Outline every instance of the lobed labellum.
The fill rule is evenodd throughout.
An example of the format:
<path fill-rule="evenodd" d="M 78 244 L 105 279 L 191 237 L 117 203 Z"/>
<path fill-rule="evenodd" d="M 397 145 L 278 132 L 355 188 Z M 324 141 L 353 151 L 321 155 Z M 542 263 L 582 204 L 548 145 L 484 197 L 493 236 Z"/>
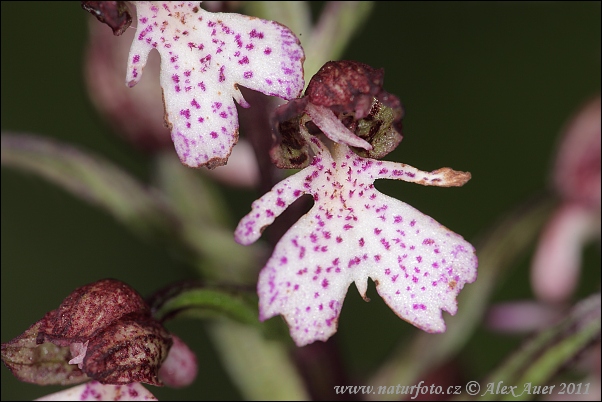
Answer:
<path fill-rule="evenodd" d="M 477 262 L 474 248 L 461 237 L 412 207 L 377 191 L 372 183 L 377 179 L 395 179 L 436 186 L 461 186 L 470 179 L 470 174 L 446 168 L 426 173 L 404 164 L 373 160 L 358 156 L 346 145 L 335 143 L 331 154 L 316 137 L 310 139 L 315 155 L 310 166 L 282 181 L 252 205 L 252 211 L 241 220 L 235 232 L 235 239 L 242 244 L 250 244 L 259 238 L 262 230 L 303 194 L 312 194 L 315 203 L 311 210 L 289 229 L 276 246 L 273 253 L 260 274 L 258 285 L 260 319 L 264 320 L 279 314 L 283 315 L 289 325 L 292 338 L 299 347 L 320 340 L 324 341 L 336 332 L 338 318 L 348 286 L 354 281 L 362 297 L 366 298 L 367 281 L 370 276 L 376 284 L 377 291 L 398 316 L 425 331 L 435 333 L 445 331 L 442 309 L 454 315 L 457 310 L 456 297 L 465 284 L 476 280 Z"/>
<path fill-rule="evenodd" d="M 271 96 L 277 96 L 288 100 L 299 96 L 304 88 L 303 69 L 304 53 L 298 40 L 290 30 L 279 23 L 232 13 L 211 13 L 202 9 L 194 2 L 141 2 L 136 2 L 138 21 L 137 33 L 129 54 L 126 82 L 130 87 L 139 82 L 150 51 L 156 48 L 161 56 L 161 84 L 163 91 L 166 123 L 170 128 L 175 147 L 182 163 L 192 167 L 206 166 L 210 168 L 225 164 L 238 138 L 238 117 L 233 98 L 243 107 L 249 107 L 238 88 L 241 85 Z"/>

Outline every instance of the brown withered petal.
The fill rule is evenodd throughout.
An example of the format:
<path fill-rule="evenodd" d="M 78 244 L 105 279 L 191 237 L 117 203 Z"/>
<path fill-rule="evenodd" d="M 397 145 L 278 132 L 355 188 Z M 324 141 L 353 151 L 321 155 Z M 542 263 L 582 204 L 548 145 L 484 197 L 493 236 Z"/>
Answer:
<path fill-rule="evenodd" d="M 85 342 L 95 334 L 122 317 L 132 312 L 150 314 L 150 310 L 143 299 L 133 288 L 122 282 L 112 279 L 104 279 L 82 287 L 78 288 L 65 299 L 53 317 L 47 317 L 47 329 L 41 328 L 38 337 L 38 343 L 49 342 L 62 346 L 68 346 L 73 343 Z"/>
<path fill-rule="evenodd" d="M 299 126 L 304 109 L 307 104 L 307 97 L 293 100 L 286 104 L 282 105 L 275 109 L 271 116 L 271 121 L 274 144 L 270 151 L 270 156 L 272 161 L 278 168 L 285 169 L 306 167 L 310 163 L 309 152 L 309 146 L 302 137 Z"/>
<path fill-rule="evenodd" d="M 382 90 L 384 75 L 384 69 L 375 69 L 370 66 L 360 62 L 343 60 L 345 61 L 328 61 L 312 78 L 305 92 L 311 104 L 332 108 L 335 113 L 356 112 L 356 119 L 360 119 L 367 115 L 372 105 L 372 98 L 378 95 Z"/>
<path fill-rule="evenodd" d="M 134 382 L 140 382 L 158 386 L 163 385 L 158 376 L 159 368 L 166 357 L 173 342 L 171 336 L 160 323 L 149 316 L 133 313 L 115 322 L 90 340 L 84 360 L 82 369 L 88 376 L 104 384 L 126 384 Z"/>
<path fill-rule="evenodd" d="M 114 35 L 117 36 L 122 35 L 131 24 L 132 18 L 125 1 L 82 1 L 81 4 L 83 9 L 95 16 L 99 21 L 108 25 L 112 30 Z"/>
<path fill-rule="evenodd" d="M 38 344 L 37 340 L 39 329 L 45 325 L 45 319 L 42 319 L 26 330 L 23 334 L 7 343 L 2 344 L 1 349 L 2 361 L 13 374 L 17 378 L 21 381 L 43 385 L 74 385 L 90 379 L 75 365 L 67 363 L 71 358 L 70 347 L 62 347 L 49 343 Z"/>

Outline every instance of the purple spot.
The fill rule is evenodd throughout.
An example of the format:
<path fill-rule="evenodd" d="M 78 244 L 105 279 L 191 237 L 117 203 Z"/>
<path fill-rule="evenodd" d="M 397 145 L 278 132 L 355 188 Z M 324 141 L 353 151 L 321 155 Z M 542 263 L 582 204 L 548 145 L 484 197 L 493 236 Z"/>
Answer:
<path fill-rule="evenodd" d="M 271 54 L 272 50 L 272 49 L 268 47 L 264 49 L 264 54 L 268 55 Z"/>
<path fill-rule="evenodd" d="M 417 221 L 413 220 L 410 222 L 410 226 L 413 227 L 415 226 L 416 222 Z"/>
<path fill-rule="evenodd" d="M 200 109 L 200 104 L 195 100 L 197 99 L 193 99 L 191 102 L 191 106 L 193 106 L 197 109 Z"/>
<path fill-rule="evenodd" d="M 360 238 L 359 241 L 360 248 L 361 246 L 362 248 L 365 244 L 364 238 Z"/>
<path fill-rule="evenodd" d="M 213 130 L 210 134 L 213 139 L 214 137 L 214 139 L 218 137 L 218 133 L 214 131 Z"/>
<path fill-rule="evenodd" d="M 184 110 L 180 110 L 180 115 L 185 117 L 186 119 L 190 119 L 190 110 L 188 109 L 182 109 Z"/>
<path fill-rule="evenodd" d="M 255 38 L 262 39 L 264 38 L 264 34 L 261 32 L 259 32 L 255 29 L 253 29 L 249 34 L 251 38 Z"/>
<path fill-rule="evenodd" d="M 402 217 L 398 215 L 399 216 L 395 216 L 394 219 L 394 223 L 401 223 L 402 221 Z"/>
<path fill-rule="evenodd" d="M 198 120 L 199 123 L 203 123 L 204 122 L 204 118 L 203 117 L 199 117 Z"/>
<path fill-rule="evenodd" d="M 245 64 L 249 64 L 249 60 L 247 56 L 245 56 L 240 60 L 237 62 L 242 65 Z"/>
<path fill-rule="evenodd" d="M 328 280 L 326 279 L 327 278 L 323 279 L 322 283 L 322 287 L 325 288 L 327 288 L 329 284 Z"/>
<path fill-rule="evenodd" d="M 221 112 L 220 115 L 220 117 L 225 118 L 223 119 L 227 118 L 227 113 L 225 112 Z"/>
<path fill-rule="evenodd" d="M 421 256 L 417 256 L 416 259 L 419 263 L 422 261 L 422 257 Z"/>
<path fill-rule="evenodd" d="M 219 76 L 218 81 L 221 82 L 225 81 L 226 78 L 225 77 L 224 72 L 225 66 L 222 65 L 220 68 L 219 72 Z"/>
<path fill-rule="evenodd" d="M 251 71 L 247 71 L 243 73 L 243 77 L 246 79 L 249 79 L 253 77 L 253 72 Z"/>
<path fill-rule="evenodd" d="M 178 75 L 177 74 L 173 74 L 175 75 L 172 75 L 172 79 L 175 83 L 179 83 L 180 81 L 180 79 Z"/>
<path fill-rule="evenodd" d="M 135 55 L 133 58 L 133 63 L 138 63 L 140 61 L 140 57 L 139 55 Z"/>

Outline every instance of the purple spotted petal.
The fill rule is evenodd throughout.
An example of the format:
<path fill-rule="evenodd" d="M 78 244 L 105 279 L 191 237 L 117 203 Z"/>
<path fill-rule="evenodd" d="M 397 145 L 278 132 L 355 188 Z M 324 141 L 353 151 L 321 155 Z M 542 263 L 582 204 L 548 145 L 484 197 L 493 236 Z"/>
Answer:
<path fill-rule="evenodd" d="M 259 237 L 263 228 L 271 223 L 294 200 L 304 194 L 312 194 L 315 201 L 313 208 L 282 237 L 260 275 L 258 284 L 260 319 L 264 320 L 279 314 L 284 315 L 297 346 L 302 346 L 318 340 L 326 340 L 336 332 L 338 318 L 348 286 L 354 281 L 361 294 L 365 297 L 368 276 L 374 280 L 379 294 L 401 318 L 428 332 L 444 332 L 443 310 L 455 315 L 457 309 L 456 296 L 465 284 L 476 280 L 477 259 L 474 248 L 461 237 L 412 207 L 377 191 L 372 183 L 378 178 L 391 178 L 438 186 L 455 186 L 464 184 L 470 175 L 444 168 L 429 174 L 403 164 L 377 161 L 357 156 L 346 145 L 334 144 L 332 155 L 323 148 L 318 151 L 310 166 L 280 183 L 253 204 L 251 212 L 240 221 L 235 233 L 236 240 L 243 244 L 250 244 Z"/>
<path fill-rule="evenodd" d="M 133 383 L 125 385 L 118 385 L 102 384 L 96 381 L 93 381 L 70 388 L 36 399 L 38 401 L 84 401 L 91 400 L 114 401 L 156 401 L 157 399 L 152 393 L 139 383 Z"/>
<path fill-rule="evenodd" d="M 298 40 L 289 29 L 278 23 L 232 13 L 211 13 L 202 9 L 195 2 L 136 2 L 138 21 L 136 37 L 130 49 L 126 81 L 130 87 L 135 85 L 140 79 L 150 51 L 155 47 L 161 55 L 161 82 L 165 106 L 165 119 L 170 128 L 177 153 L 184 164 L 194 167 L 206 165 L 210 168 L 225 164 L 238 137 L 238 119 L 233 97 L 243 107 L 249 107 L 237 86 L 241 85 L 268 95 L 289 99 L 299 96 L 304 86 L 303 67 L 304 54 Z"/>

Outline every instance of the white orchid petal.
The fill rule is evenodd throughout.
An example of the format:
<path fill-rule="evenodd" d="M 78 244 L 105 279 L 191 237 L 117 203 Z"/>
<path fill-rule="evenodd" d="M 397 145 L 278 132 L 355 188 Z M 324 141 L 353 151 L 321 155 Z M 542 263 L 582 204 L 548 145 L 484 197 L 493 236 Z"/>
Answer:
<path fill-rule="evenodd" d="M 84 401 L 91 400 L 114 401 L 155 401 L 158 399 L 140 383 L 133 383 L 125 385 L 120 385 L 102 384 L 96 381 L 92 381 L 87 383 L 70 388 L 36 399 L 38 401 Z"/>
<path fill-rule="evenodd" d="M 561 302 L 567 300 L 577 285 L 583 244 L 600 231 L 600 218 L 587 207 L 576 203 L 566 203 L 555 212 L 542 233 L 532 266 L 531 273 L 531 281 L 534 292 L 539 299 L 550 302 Z"/>
<path fill-rule="evenodd" d="M 161 82 L 165 106 L 165 119 L 170 128 L 177 153 L 184 164 L 194 167 L 205 166 L 213 167 L 225 164 L 238 138 L 238 116 L 233 99 L 237 100 L 244 108 L 249 106 L 240 93 L 239 85 L 273 96 L 289 99 L 297 97 L 304 87 L 302 63 L 304 59 L 303 51 L 297 39 L 288 28 L 275 22 L 232 13 L 212 13 L 201 9 L 196 2 L 141 2 L 136 2 L 138 21 L 137 33 L 130 50 L 126 81 L 129 86 L 135 85 L 140 79 L 150 51 L 157 48 L 161 56 Z"/>
<path fill-rule="evenodd" d="M 347 146 L 334 144 L 333 156 L 326 151 L 318 153 L 310 166 L 279 184 L 266 195 L 254 203 L 251 213 L 241 220 L 237 229 L 237 240 L 248 244 L 261 236 L 258 228 L 273 223 L 273 217 L 266 218 L 266 211 L 281 213 L 294 199 L 305 193 L 313 195 L 315 203 L 312 209 L 288 230 L 279 242 L 259 276 L 258 289 L 261 321 L 281 313 L 289 324 L 291 335 L 299 347 L 319 340 L 325 341 L 336 332 L 338 316 L 349 285 L 354 282 L 364 297 L 369 276 L 375 281 L 379 293 L 390 307 L 403 319 L 428 332 L 443 332 L 445 328 L 441 309 L 453 314 L 457 311 L 456 296 L 465 284 L 475 281 L 477 263 L 474 248 L 461 237 L 410 206 L 377 191 L 373 184 L 381 171 L 377 161 L 357 156 Z"/>

